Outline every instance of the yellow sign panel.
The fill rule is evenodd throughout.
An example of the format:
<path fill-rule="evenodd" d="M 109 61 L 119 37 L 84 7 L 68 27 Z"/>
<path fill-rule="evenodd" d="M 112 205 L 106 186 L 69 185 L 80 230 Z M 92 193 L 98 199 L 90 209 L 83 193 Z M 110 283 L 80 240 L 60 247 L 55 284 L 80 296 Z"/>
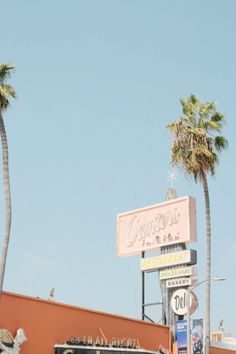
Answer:
<path fill-rule="evenodd" d="M 197 272 L 196 271 L 192 266 L 187 266 L 189 267 L 174 268 L 160 271 L 159 276 L 160 276 L 160 280 L 168 279 L 173 278 L 181 277 L 186 276 L 196 275 Z"/>
<path fill-rule="evenodd" d="M 185 250 L 183 251 L 170 253 L 157 256 L 156 257 L 146 258 L 141 259 L 141 271 L 154 271 L 154 270 L 172 266 L 186 264 L 196 264 L 196 251 L 194 250 Z"/>

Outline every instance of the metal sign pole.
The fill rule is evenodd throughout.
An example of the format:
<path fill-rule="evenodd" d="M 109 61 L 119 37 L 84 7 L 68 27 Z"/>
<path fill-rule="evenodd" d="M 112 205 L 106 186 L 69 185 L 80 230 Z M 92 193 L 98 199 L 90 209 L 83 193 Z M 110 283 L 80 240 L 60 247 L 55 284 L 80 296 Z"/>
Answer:
<path fill-rule="evenodd" d="M 146 272 L 142 271 L 142 310 L 141 308 L 142 312 L 142 320 L 145 320 L 145 273 Z M 145 252 L 142 252 L 141 257 L 144 258 L 145 258 Z"/>

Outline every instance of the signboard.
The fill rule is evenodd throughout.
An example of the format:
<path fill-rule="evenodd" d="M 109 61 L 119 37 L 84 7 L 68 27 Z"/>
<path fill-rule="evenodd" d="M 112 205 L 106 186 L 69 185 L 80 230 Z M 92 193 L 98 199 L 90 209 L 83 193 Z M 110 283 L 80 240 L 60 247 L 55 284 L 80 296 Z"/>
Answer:
<path fill-rule="evenodd" d="M 178 354 L 181 354 L 185 353 L 187 354 L 187 321 L 185 320 L 180 320 L 176 321 L 176 332 L 177 340 Z"/>
<path fill-rule="evenodd" d="M 70 345 L 64 344 L 58 345 L 57 343 L 54 347 L 55 351 L 55 354 L 101 354 L 99 353 L 106 354 L 156 354 L 156 352 L 143 349 L 135 349 L 123 347 L 115 347 L 107 346 L 109 347 L 103 346 L 105 347 L 95 346 L 86 346 Z M 169 353 L 168 351 L 164 349 L 163 352 L 165 353 Z"/>
<path fill-rule="evenodd" d="M 174 313 L 175 313 L 178 315 L 186 315 L 187 313 L 187 290 L 182 288 L 177 290 L 173 293 L 173 294 L 171 298 L 171 307 Z M 196 295 L 192 292 L 190 294 L 190 307 L 189 305 L 190 314 L 194 313 L 195 309 L 196 310 L 198 303 Z"/>
<path fill-rule="evenodd" d="M 187 266 L 189 267 L 182 267 L 174 268 L 163 270 L 162 269 L 159 273 L 160 280 L 164 280 L 167 279 L 180 277 L 187 276 L 197 275 L 197 268 L 192 266 Z"/>
<path fill-rule="evenodd" d="M 144 208 L 135 210 L 120 214 L 117 217 L 117 254 L 120 256 L 125 256 L 136 255 L 143 251 L 151 251 L 156 250 L 163 246 L 184 242 L 196 242 L 197 238 L 196 233 L 196 203 L 195 198 L 188 196 L 171 200 L 155 205 Z"/>
<path fill-rule="evenodd" d="M 185 251 L 181 251 L 170 253 L 164 254 L 154 257 L 146 258 L 142 258 L 140 262 L 140 267 L 141 271 L 154 271 L 158 269 L 164 268 L 172 266 L 187 264 L 191 264 L 192 265 L 197 263 L 197 251 L 195 250 L 183 250 Z"/>
<path fill-rule="evenodd" d="M 192 348 L 192 353 L 195 354 L 203 354 L 204 343 L 203 342 L 203 319 L 194 319 L 192 322 L 191 340 Z"/>
<path fill-rule="evenodd" d="M 192 283 L 192 278 L 190 277 L 183 277 L 185 278 L 180 278 L 170 279 L 166 280 L 166 287 L 169 288 L 173 288 L 186 286 L 190 286 Z"/>
<path fill-rule="evenodd" d="M 96 336 L 98 337 L 94 338 L 91 336 L 85 337 L 87 336 L 73 336 L 68 340 L 66 341 L 67 345 L 78 346 L 78 347 L 82 346 L 83 348 L 87 346 L 90 348 L 95 347 L 110 347 L 114 348 L 119 347 L 132 349 L 136 349 L 138 344 L 137 345 L 138 340 L 129 338 L 127 339 L 123 337 L 123 338 L 112 337 L 111 343 L 110 341 L 109 343 L 107 339 L 108 338 Z"/>

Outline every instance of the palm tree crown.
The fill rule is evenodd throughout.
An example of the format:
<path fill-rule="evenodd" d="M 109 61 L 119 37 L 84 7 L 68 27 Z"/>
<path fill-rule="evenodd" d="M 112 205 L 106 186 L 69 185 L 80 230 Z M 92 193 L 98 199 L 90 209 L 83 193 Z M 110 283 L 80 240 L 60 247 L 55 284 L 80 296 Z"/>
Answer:
<path fill-rule="evenodd" d="M 9 97 L 16 98 L 16 93 L 12 86 L 9 86 L 11 85 L 5 83 L 6 79 L 10 77 L 11 72 L 14 68 L 14 66 L 10 64 L 6 63 L 0 63 L 0 110 L 1 112 L 5 110 L 6 110 L 9 105 Z"/>
<path fill-rule="evenodd" d="M 172 133 L 174 138 L 172 149 L 172 163 L 176 165 L 182 165 L 186 173 L 194 176 L 195 180 L 202 179 L 203 175 L 209 172 L 213 175 L 215 172 L 215 166 L 218 161 L 218 153 L 227 146 L 227 141 L 224 137 L 219 135 L 215 136 L 215 134 L 220 132 L 224 123 L 224 116 L 220 113 L 216 111 L 215 102 L 202 103 L 192 94 L 187 100 L 182 99 L 180 100 L 182 107 L 183 114 L 180 119 L 169 124 L 167 127 Z"/>

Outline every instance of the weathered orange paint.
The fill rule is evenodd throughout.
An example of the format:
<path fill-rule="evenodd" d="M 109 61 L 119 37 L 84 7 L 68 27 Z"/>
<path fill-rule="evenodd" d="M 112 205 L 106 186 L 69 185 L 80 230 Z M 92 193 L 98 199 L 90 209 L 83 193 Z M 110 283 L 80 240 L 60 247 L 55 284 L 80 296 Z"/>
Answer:
<path fill-rule="evenodd" d="M 219 348 L 211 346 L 211 354 L 235 354 L 236 352 L 236 350 L 227 349 Z"/>
<path fill-rule="evenodd" d="M 15 336 L 17 329 L 24 328 L 28 340 L 23 344 L 21 354 L 54 354 L 54 344 L 62 344 L 72 336 L 92 336 L 95 340 L 97 336 L 101 338 L 103 333 L 111 343 L 112 337 L 121 338 L 129 338 L 138 340 L 140 347 L 150 350 L 157 350 L 160 344 L 165 348 L 170 350 L 171 346 L 171 339 L 169 327 L 120 316 L 91 310 L 41 299 L 7 292 L 3 292 L 0 302 L 0 328 L 4 328 L 8 330 Z M 211 347 L 211 354 L 236 354 L 236 350 L 232 350 L 214 347 Z"/>
<path fill-rule="evenodd" d="M 14 337 L 18 328 L 23 328 L 27 337 L 27 341 L 23 344 L 21 354 L 54 354 L 54 344 L 62 344 L 72 336 L 87 336 L 91 335 L 95 340 L 97 336 L 102 337 L 101 330 L 104 334 L 110 343 L 113 337 L 137 339 L 141 348 L 152 350 L 157 350 L 160 344 L 165 348 L 170 350 L 170 331 L 169 327 L 106 313 L 91 310 L 26 296 L 5 292 L 2 295 L 0 303 L 0 327 L 9 330 Z"/>

